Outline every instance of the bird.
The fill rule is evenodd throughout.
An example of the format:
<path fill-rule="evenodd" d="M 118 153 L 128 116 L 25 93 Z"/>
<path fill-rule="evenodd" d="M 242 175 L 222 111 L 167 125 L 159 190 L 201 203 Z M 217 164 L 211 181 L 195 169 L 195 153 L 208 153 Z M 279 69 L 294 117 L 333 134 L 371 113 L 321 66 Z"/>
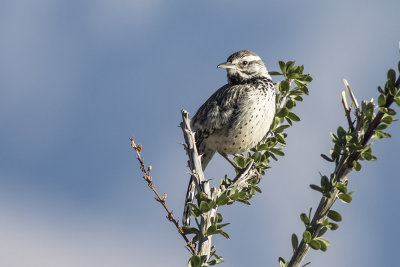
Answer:
<path fill-rule="evenodd" d="M 191 121 L 191 126 L 195 134 L 196 145 L 199 155 L 201 155 L 201 163 L 204 170 L 216 152 L 217 152 L 229 160 L 228 154 L 233 155 L 242 153 L 257 145 L 267 134 L 274 118 L 276 107 L 276 94 L 274 84 L 265 65 L 259 56 L 254 52 L 247 50 L 242 50 L 232 54 L 228 57 L 226 62 L 220 64 L 216 67 L 226 69 L 227 73 L 227 84 L 218 89 L 196 112 Z M 188 188 L 182 221 L 184 226 L 190 225 L 190 206 L 187 204 L 193 202 L 195 195 L 195 187 L 194 178 L 191 177 Z"/>

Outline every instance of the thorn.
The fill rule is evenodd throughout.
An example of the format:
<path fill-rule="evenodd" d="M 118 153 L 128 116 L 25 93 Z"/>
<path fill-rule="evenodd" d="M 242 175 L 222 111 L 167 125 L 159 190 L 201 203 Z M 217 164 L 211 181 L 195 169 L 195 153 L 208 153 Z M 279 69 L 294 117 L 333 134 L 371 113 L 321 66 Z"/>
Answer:
<path fill-rule="evenodd" d="M 130 139 L 132 148 L 134 148 L 136 151 L 136 142 L 135 144 L 134 140 L 133 136 L 128 139 Z"/>
<path fill-rule="evenodd" d="M 174 221 L 173 212 L 172 210 L 168 213 L 167 218 L 169 221 Z"/>
<path fill-rule="evenodd" d="M 136 151 L 137 149 L 138 153 L 141 153 L 142 148 L 141 144 L 137 144 L 136 147 Z"/>
<path fill-rule="evenodd" d="M 146 173 L 144 176 L 145 180 L 149 182 L 152 182 L 152 180 L 151 176 Z"/>
<path fill-rule="evenodd" d="M 341 94 L 342 96 L 342 102 L 344 107 L 346 111 L 349 111 L 349 108 L 347 103 L 345 90 L 342 90 Z"/>
<path fill-rule="evenodd" d="M 352 100 L 354 105 L 355 105 L 356 109 L 359 109 L 359 106 L 357 101 L 349 85 L 349 84 L 346 79 L 343 79 L 343 81 L 345 85 L 345 86 L 347 89 Z"/>

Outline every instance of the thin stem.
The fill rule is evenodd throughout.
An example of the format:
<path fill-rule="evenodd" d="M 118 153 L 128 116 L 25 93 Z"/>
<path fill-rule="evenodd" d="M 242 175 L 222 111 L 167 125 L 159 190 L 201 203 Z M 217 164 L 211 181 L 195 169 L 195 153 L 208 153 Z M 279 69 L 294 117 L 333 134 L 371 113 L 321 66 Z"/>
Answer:
<path fill-rule="evenodd" d="M 141 156 L 142 147 L 140 144 L 136 144 L 132 136 L 130 139 L 132 148 L 136 151 L 137 157 L 138 160 L 140 164 L 140 168 L 144 176 L 143 177 L 152 191 L 153 191 L 156 196 L 155 198 L 157 202 L 161 203 L 167 213 L 167 219 L 174 224 L 178 232 L 182 237 L 185 241 L 187 246 L 191 252 L 192 254 L 196 254 L 196 251 L 192 244 L 184 233 L 178 222 L 174 217 L 173 215 L 173 211 L 169 209 L 166 203 L 166 194 L 162 195 L 161 197 L 155 188 L 150 173 L 152 167 L 149 165 L 146 171 L 144 161 Z"/>
<path fill-rule="evenodd" d="M 347 119 L 351 132 L 354 132 L 354 126 L 352 121 L 351 118 L 350 110 L 351 110 L 348 106 L 346 98 L 346 95 L 344 89 L 342 92 L 342 103 L 345 111 L 345 115 Z"/>

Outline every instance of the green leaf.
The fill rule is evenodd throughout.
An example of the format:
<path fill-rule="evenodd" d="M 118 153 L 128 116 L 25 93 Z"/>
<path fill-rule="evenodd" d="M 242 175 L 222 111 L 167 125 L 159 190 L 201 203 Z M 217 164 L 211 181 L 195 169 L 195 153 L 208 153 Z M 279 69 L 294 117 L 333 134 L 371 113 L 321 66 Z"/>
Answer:
<path fill-rule="evenodd" d="M 239 167 L 244 168 L 246 163 L 246 161 L 244 157 L 243 156 L 239 156 L 234 158 L 236 162 Z"/>
<path fill-rule="evenodd" d="M 333 231 L 339 228 L 339 225 L 335 223 L 328 223 L 327 228 Z"/>
<path fill-rule="evenodd" d="M 397 97 L 394 99 L 398 107 L 400 107 L 400 97 Z"/>
<path fill-rule="evenodd" d="M 319 237 L 324 235 L 328 229 L 328 228 L 324 226 L 325 227 L 322 227 L 317 236 Z"/>
<path fill-rule="evenodd" d="M 375 130 L 382 130 L 386 129 L 389 125 L 384 123 L 382 123 L 376 127 Z"/>
<path fill-rule="evenodd" d="M 328 246 L 330 245 L 330 243 L 327 239 L 320 237 L 318 237 L 313 240 L 317 240 L 320 241 L 324 243 Z"/>
<path fill-rule="evenodd" d="M 212 224 L 207 230 L 206 236 L 207 234 L 207 236 L 212 235 L 217 231 L 217 226 L 216 224 Z"/>
<path fill-rule="evenodd" d="M 270 148 L 269 151 L 275 154 L 280 156 L 284 156 L 284 152 L 283 152 L 278 148 Z"/>
<path fill-rule="evenodd" d="M 309 231 L 305 231 L 303 234 L 303 238 L 306 243 L 309 243 L 311 240 L 311 233 Z"/>
<path fill-rule="evenodd" d="M 255 162 L 259 162 L 261 158 L 262 155 L 261 152 L 258 151 L 256 152 L 252 155 L 252 159 L 253 158 Z"/>
<path fill-rule="evenodd" d="M 373 103 L 369 102 L 368 102 L 364 105 L 363 106 L 363 112 L 367 118 L 372 118 L 373 113 L 374 111 L 374 107 Z"/>
<path fill-rule="evenodd" d="M 321 248 L 321 244 L 316 240 L 311 240 L 308 244 L 309 246 L 315 250 L 317 250 Z"/>
<path fill-rule="evenodd" d="M 347 193 L 347 185 L 339 183 L 338 183 L 334 186 L 339 189 L 339 191 L 343 193 Z"/>
<path fill-rule="evenodd" d="M 386 102 L 385 96 L 386 95 L 383 94 L 379 95 L 378 100 L 378 105 L 382 107 L 383 106 L 385 106 Z"/>
<path fill-rule="evenodd" d="M 274 133 L 280 133 L 284 131 L 285 129 L 290 127 L 290 125 L 282 125 L 280 126 L 275 129 L 274 128 Z M 268 149 L 263 149 L 266 150 Z"/>
<path fill-rule="evenodd" d="M 230 224 L 231 223 L 226 223 L 222 224 L 217 224 L 217 229 L 220 229 Z"/>
<path fill-rule="evenodd" d="M 290 73 L 291 69 L 292 70 L 295 63 L 295 61 L 288 61 L 286 64 L 286 72 L 289 73 Z"/>
<path fill-rule="evenodd" d="M 380 131 L 374 131 L 374 135 L 371 137 L 375 140 L 383 138 L 391 138 L 391 135 L 388 133 L 387 133 Z"/>
<path fill-rule="evenodd" d="M 397 93 L 397 88 L 394 86 L 393 86 L 389 88 L 389 91 L 390 95 L 395 96 Z"/>
<path fill-rule="evenodd" d="M 258 146 L 257 145 L 257 150 L 260 151 L 264 151 L 269 149 L 269 148 L 268 144 L 262 144 Z"/>
<path fill-rule="evenodd" d="M 388 72 L 387 77 L 390 84 L 391 85 L 393 85 L 393 87 L 396 79 L 396 72 L 392 69 L 391 68 Z"/>
<path fill-rule="evenodd" d="M 293 121 L 300 121 L 300 118 L 295 114 L 291 112 L 290 111 L 287 115 L 287 117 Z"/>
<path fill-rule="evenodd" d="M 383 113 L 393 116 L 394 115 L 396 115 L 396 111 L 390 108 L 380 107 L 379 110 L 380 111 Z"/>
<path fill-rule="evenodd" d="M 188 203 L 188 204 L 191 208 L 191 210 L 190 211 L 193 216 L 197 218 L 202 212 L 200 210 L 196 205 L 192 203 Z"/>
<path fill-rule="evenodd" d="M 280 85 L 282 94 L 285 95 L 286 95 L 290 88 L 289 82 L 287 80 L 283 80 Z"/>
<path fill-rule="evenodd" d="M 281 61 L 279 61 L 279 66 L 284 76 L 286 73 L 286 66 L 285 62 Z"/>
<path fill-rule="evenodd" d="M 338 137 L 334 134 L 331 132 L 330 131 L 330 135 L 333 141 L 336 142 L 338 139 Z"/>
<path fill-rule="evenodd" d="M 318 186 L 314 184 L 310 184 L 310 188 L 319 192 L 323 192 L 322 191 L 321 187 Z"/>
<path fill-rule="evenodd" d="M 255 188 L 253 189 L 259 193 L 262 193 L 262 191 L 258 186 L 254 185 L 252 185 L 252 188 Z"/>
<path fill-rule="evenodd" d="M 291 237 L 291 241 L 293 250 L 294 252 L 298 247 L 299 243 L 297 235 L 293 233 Z"/>
<path fill-rule="evenodd" d="M 282 108 L 277 110 L 275 117 L 276 116 L 282 118 L 287 116 L 289 112 L 290 111 L 286 108 L 284 107 Z"/>
<path fill-rule="evenodd" d="M 366 153 L 362 155 L 365 159 L 369 161 L 373 161 L 377 160 L 377 158 L 369 153 Z"/>
<path fill-rule="evenodd" d="M 341 215 L 339 215 L 341 214 L 333 210 L 330 210 L 327 215 L 327 217 L 333 220 L 333 221 L 340 222 L 342 219 Z"/>
<path fill-rule="evenodd" d="M 282 144 L 280 145 L 285 146 L 286 144 L 284 137 L 285 134 L 281 135 L 283 134 L 278 134 L 275 136 L 279 144 Z"/>
<path fill-rule="evenodd" d="M 201 267 L 202 263 L 201 261 L 201 257 L 196 255 L 194 255 L 189 259 L 188 266 L 189 267 Z"/>
<path fill-rule="evenodd" d="M 282 73 L 275 71 L 269 71 L 268 73 L 273 76 L 278 75 L 284 75 Z"/>
<path fill-rule="evenodd" d="M 305 94 L 308 95 L 309 93 L 309 91 L 307 87 L 306 86 L 302 86 L 298 88 Z"/>
<path fill-rule="evenodd" d="M 353 165 L 353 169 L 357 171 L 360 171 L 362 166 L 361 165 L 358 161 L 354 160 L 352 164 Z"/>
<path fill-rule="evenodd" d="M 385 114 L 382 119 L 382 123 L 383 122 L 387 124 L 391 124 L 393 121 L 393 117 L 389 115 Z"/>
<path fill-rule="evenodd" d="M 321 176 L 321 188 L 324 189 L 323 192 L 326 192 L 330 190 L 331 186 L 330 182 L 327 176 L 323 175 L 325 176 Z"/>
<path fill-rule="evenodd" d="M 294 101 L 290 99 L 286 102 L 285 107 L 287 107 L 290 111 L 295 105 L 295 101 Z"/>
<path fill-rule="evenodd" d="M 287 78 L 290 79 L 301 80 L 302 77 L 301 74 L 295 73 L 291 73 L 287 75 Z"/>
<path fill-rule="evenodd" d="M 204 213 L 209 211 L 210 209 L 208 203 L 206 201 L 202 201 L 201 200 L 200 205 L 199 207 L 201 212 Z"/>
<path fill-rule="evenodd" d="M 214 200 L 210 201 L 208 204 L 209 209 L 210 211 L 213 207 L 214 209 L 215 204 L 216 206 L 216 201 Z"/>
<path fill-rule="evenodd" d="M 200 233 L 198 229 L 193 227 L 183 226 L 182 229 L 185 235 L 192 234 L 198 234 Z"/>
<path fill-rule="evenodd" d="M 354 137 L 350 134 L 346 134 L 345 138 L 347 142 L 347 143 L 351 143 L 351 141 L 353 138 Z"/>
<path fill-rule="evenodd" d="M 244 199 L 237 199 L 238 202 L 248 205 L 250 205 L 252 204 L 248 201 Z"/>
<path fill-rule="evenodd" d="M 221 213 L 217 213 L 216 216 L 216 222 L 219 223 L 223 221 L 223 218 Z"/>
<path fill-rule="evenodd" d="M 349 194 L 341 193 L 343 194 L 339 194 L 339 196 L 338 196 L 341 201 L 345 203 L 351 203 L 352 201 L 352 196 Z"/>
<path fill-rule="evenodd" d="M 337 133 L 338 137 L 341 138 L 341 137 L 346 135 L 346 131 L 340 126 L 339 128 L 338 126 Z"/>
<path fill-rule="evenodd" d="M 226 193 L 224 193 L 220 195 L 217 199 L 216 203 L 218 206 L 222 206 L 227 204 L 229 201 L 230 200 Z"/>
<path fill-rule="evenodd" d="M 209 265 L 213 265 L 221 263 L 225 260 L 224 259 L 223 257 L 216 254 L 215 251 L 212 251 L 211 253 L 211 257 L 213 257 L 215 258 L 208 262 Z"/>
<path fill-rule="evenodd" d="M 305 213 L 301 213 L 300 216 L 300 218 L 306 226 L 308 226 L 310 222 L 309 218 L 308 217 Z"/>
<path fill-rule="evenodd" d="M 329 162 L 333 162 L 333 160 L 329 157 L 324 154 L 319 155 L 324 159 Z"/>
<path fill-rule="evenodd" d="M 320 244 L 320 248 L 322 251 L 326 251 L 328 246 L 330 245 L 330 243 L 327 239 L 319 237 L 314 239 L 314 240 L 318 241 Z"/>
<path fill-rule="evenodd" d="M 226 238 L 226 239 L 230 239 L 229 235 L 225 232 L 219 229 L 216 231 L 215 230 L 215 234 L 219 234 Z"/>

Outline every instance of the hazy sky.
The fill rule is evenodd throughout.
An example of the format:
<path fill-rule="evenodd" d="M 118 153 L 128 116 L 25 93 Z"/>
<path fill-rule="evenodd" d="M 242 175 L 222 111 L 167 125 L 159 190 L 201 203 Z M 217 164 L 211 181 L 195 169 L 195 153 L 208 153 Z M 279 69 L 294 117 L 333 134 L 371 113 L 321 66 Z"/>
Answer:
<path fill-rule="evenodd" d="M 314 79 L 310 86 L 310 96 L 294 110 L 303 120 L 289 130 L 288 146 L 284 149 L 286 156 L 273 165 L 260 184 L 264 194 L 255 196 L 250 207 L 238 204 L 220 209 L 229 225 L 226 229 L 232 239 L 215 238 L 216 249 L 225 259 L 223 266 L 278 266 L 277 258 L 281 256 L 287 259 L 291 256 L 290 236 L 294 232 L 300 235 L 304 229 L 298 215 L 317 205 L 320 195 L 308 188 L 309 183 L 319 183 L 319 172 L 329 174 L 333 167 L 321 159 L 318 154 L 327 153 L 331 146 L 329 132 L 346 123 L 340 100 L 340 92 L 344 87 L 341 79 L 347 78 L 359 100 L 377 97 L 376 87 L 385 83 L 387 69 L 396 67 L 399 60 L 400 22 L 399 18 L 400 0 L 376 1 L 282 1 L 230 1 L 92 0 L 83 1 L 37 0 L 3 0 L 0 4 L 0 199 L 0 267 L 38 267 L 185 266 L 189 255 L 180 236 L 165 218 L 165 214 L 143 181 L 128 138 L 132 135 L 144 146 L 143 155 L 146 163 L 153 165 L 153 177 L 159 191 L 168 193 L 168 204 L 180 218 L 189 175 L 180 130 L 180 109 L 185 108 L 193 115 L 197 108 L 226 81 L 225 71 L 215 68 L 233 52 L 242 49 L 253 50 L 261 56 L 269 70 L 278 70 L 278 60 L 297 60 Z M 342 213 L 343 219 L 338 230 L 325 235 L 332 242 L 326 253 L 311 251 L 306 260 L 313 262 L 312 266 L 391 266 L 398 250 L 399 228 L 399 183 L 398 165 L 400 142 L 400 126 L 398 122 L 388 129 L 394 138 L 375 142 L 374 153 L 378 158 L 377 162 L 365 162 L 360 173 L 351 173 L 349 188 L 355 190 L 352 204 L 335 203 L 334 209 Z M 226 173 L 232 174 L 229 164 L 217 157 L 206 170 L 206 176 L 216 182 Z"/>

